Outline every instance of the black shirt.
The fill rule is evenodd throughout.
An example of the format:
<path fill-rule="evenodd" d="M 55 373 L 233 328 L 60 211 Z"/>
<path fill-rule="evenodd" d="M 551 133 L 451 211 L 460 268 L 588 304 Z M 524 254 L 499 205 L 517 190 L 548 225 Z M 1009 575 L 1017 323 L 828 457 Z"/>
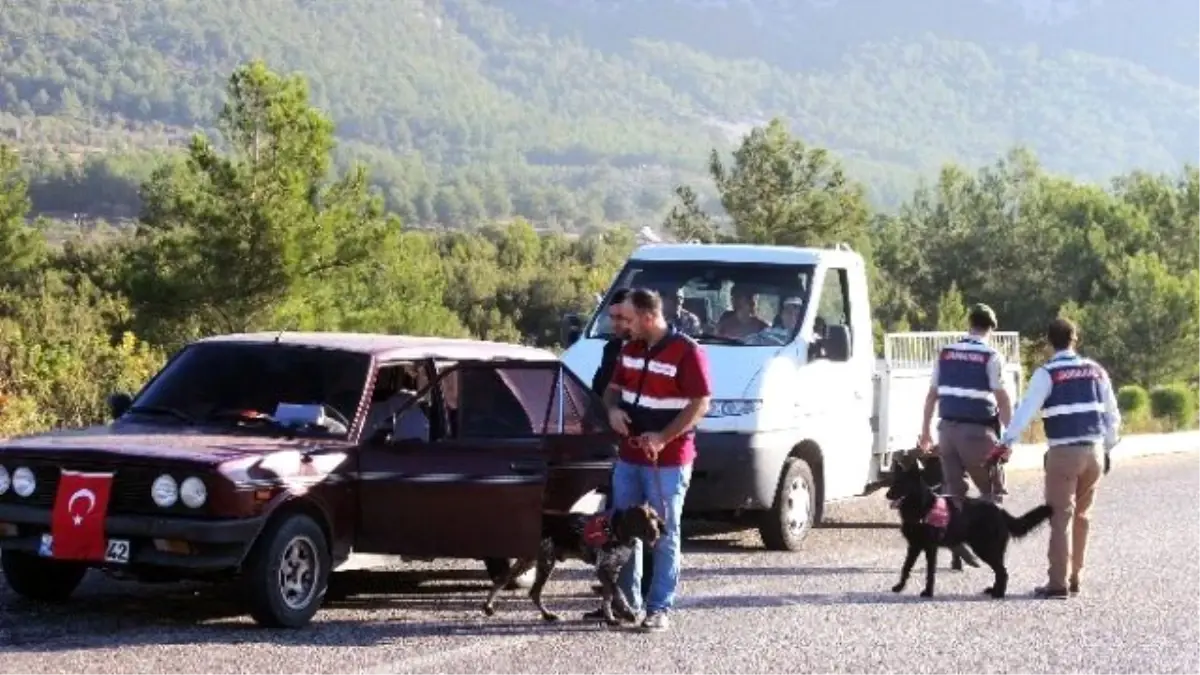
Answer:
<path fill-rule="evenodd" d="M 592 379 L 592 390 L 602 396 L 613 375 L 623 342 L 617 338 L 611 338 L 606 343 L 603 349 L 601 362 Z"/>

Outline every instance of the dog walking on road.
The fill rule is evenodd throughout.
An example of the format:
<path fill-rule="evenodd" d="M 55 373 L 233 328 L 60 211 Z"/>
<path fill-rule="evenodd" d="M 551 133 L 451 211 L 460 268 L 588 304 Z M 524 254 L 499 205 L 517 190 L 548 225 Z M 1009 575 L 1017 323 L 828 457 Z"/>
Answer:
<path fill-rule="evenodd" d="M 913 457 L 902 461 L 896 468 L 894 482 L 886 494 L 892 507 L 898 510 L 901 518 L 901 531 L 908 544 L 899 582 L 891 589 L 896 593 L 903 592 L 918 556 L 924 551 L 926 563 L 926 585 L 920 595 L 927 598 L 933 596 L 936 573 L 937 552 L 939 547 L 952 548 L 967 543 L 979 558 L 993 570 L 996 580 L 983 592 L 994 598 L 1004 598 L 1007 591 L 1008 574 L 1005 564 L 1007 546 L 1011 539 L 1025 536 L 1051 517 L 1052 509 L 1045 503 L 1016 518 L 990 500 L 974 498 L 963 499 L 961 506 L 956 501 L 937 494 L 924 480 L 922 461 Z"/>

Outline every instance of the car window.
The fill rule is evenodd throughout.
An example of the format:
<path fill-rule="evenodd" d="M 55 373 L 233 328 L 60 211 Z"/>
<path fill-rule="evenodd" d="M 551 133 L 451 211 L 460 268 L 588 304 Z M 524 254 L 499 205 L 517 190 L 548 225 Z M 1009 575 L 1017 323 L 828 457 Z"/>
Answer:
<path fill-rule="evenodd" d="M 480 365 L 466 366 L 447 374 L 443 381 L 453 377 L 456 381 L 443 389 L 448 408 L 457 403 L 455 413 L 456 433 L 459 438 L 520 438 L 562 434 L 569 435 L 601 433 L 608 429 L 598 400 L 584 383 L 558 363 Z"/>
<path fill-rule="evenodd" d="M 172 415 L 196 421 L 246 420 L 251 413 L 269 417 L 277 411 L 279 404 L 323 405 L 328 416 L 338 420 L 347 430 L 352 424 L 362 400 L 370 367 L 369 355 L 291 345 L 230 342 L 199 342 L 188 346 L 172 359 L 138 396 L 131 409 L 152 412 L 173 411 Z"/>

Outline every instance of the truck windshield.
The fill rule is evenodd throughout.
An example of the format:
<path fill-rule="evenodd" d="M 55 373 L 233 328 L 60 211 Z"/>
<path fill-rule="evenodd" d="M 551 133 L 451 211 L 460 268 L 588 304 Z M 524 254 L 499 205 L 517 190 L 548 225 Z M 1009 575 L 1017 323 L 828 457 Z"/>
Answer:
<path fill-rule="evenodd" d="M 752 346 L 783 345 L 794 339 L 807 308 L 815 266 L 744 263 L 638 261 L 633 259 L 622 271 L 609 293 L 618 288 L 648 288 L 656 291 L 663 297 L 664 313 L 669 323 L 702 343 Z M 588 337 L 608 338 L 613 334 L 607 311 L 610 299 L 607 295 L 589 326 Z"/>
<path fill-rule="evenodd" d="M 328 417 L 339 422 L 331 427 L 339 434 L 351 425 L 363 395 L 370 366 L 370 357 L 365 354 L 278 344 L 202 342 L 190 345 L 177 355 L 137 398 L 129 412 L 195 423 L 233 423 L 252 426 L 269 421 L 280 403 L 323 406 Z"/>

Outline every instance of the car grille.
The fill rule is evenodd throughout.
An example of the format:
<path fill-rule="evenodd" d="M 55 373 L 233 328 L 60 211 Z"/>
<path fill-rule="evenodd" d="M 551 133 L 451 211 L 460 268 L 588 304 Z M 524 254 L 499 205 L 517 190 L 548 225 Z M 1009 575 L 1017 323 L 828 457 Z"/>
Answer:
<path fill-rule="evenodd" d="M 170 508 L 161 508 L 154 503 L 150 494 L 151 485 L 156 478 L 165 473 L 172 475 L 180 483 L 186 478 L 197 473 L 177 469 L 128 465 L 106 465 L 72 462 L 68 465 L 38 461 L 28 461 L 14 458 L 4 460 L 10 474 L 19 466 L 29 467 L 34 473 L 37 481 L 34 493 L 27 498 L 20 497 L 10 488 L 4 495 L 0 495 L 0 503 L 19 504 L 53 509 L 60 474 L 63 469 L 82 472 L 114 473 L 107 512 L 111 515 L 154 515 L 197 516 L 204 515 L 207 505 L 195 510 L 178 501 Z M 201 474 L 200 478 L 211 488 L 207 479 Z"/>

